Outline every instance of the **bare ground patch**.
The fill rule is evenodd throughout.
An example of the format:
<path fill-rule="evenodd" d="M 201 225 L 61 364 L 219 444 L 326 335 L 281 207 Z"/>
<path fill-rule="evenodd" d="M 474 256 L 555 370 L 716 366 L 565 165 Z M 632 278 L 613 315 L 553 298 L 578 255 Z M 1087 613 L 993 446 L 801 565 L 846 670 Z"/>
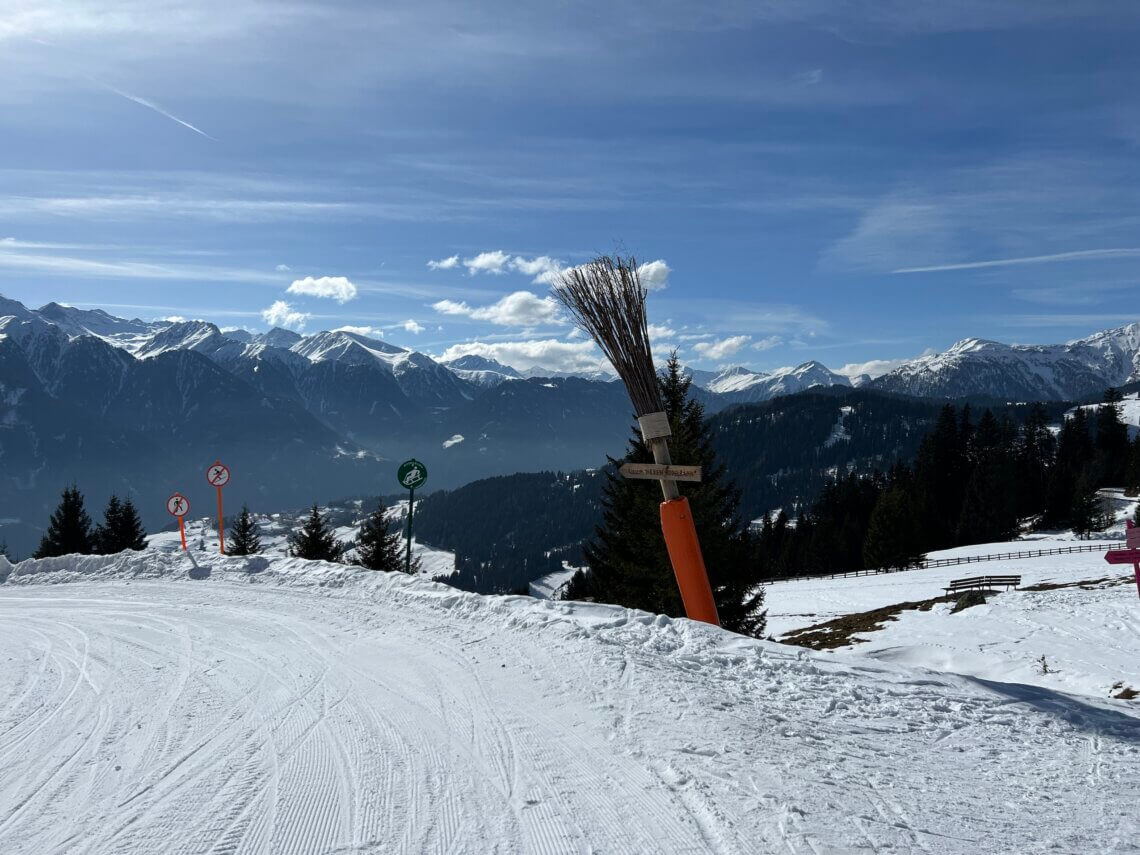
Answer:
<path fill-rule="evenodd" d="M 780 642 L 820 650 L 834 649 L 865 641 L 854 637 L 856 634 L 873 632 L 882 629 L 887 622 L 897 620 L 897 615 L 907 610 L 928 611 L 938 602 L 943 602 L 944 598 L 940 596 L 924 600 L 900 603 L 864 612 L 847 615 L 822 623 L 787 633 L 779 639 Z"/>

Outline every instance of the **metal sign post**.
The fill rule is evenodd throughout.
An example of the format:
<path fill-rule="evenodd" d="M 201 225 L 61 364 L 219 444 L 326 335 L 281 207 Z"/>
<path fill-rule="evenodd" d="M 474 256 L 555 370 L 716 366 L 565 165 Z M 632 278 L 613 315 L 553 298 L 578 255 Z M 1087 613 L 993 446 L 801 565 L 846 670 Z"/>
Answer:
<path fill-rule="evenodd" d="M 166 504 L 167 511 L 178 519 L 179 529 L 183 551 L 188 551 L 184 526 L 184 518 L 189 510 L 189 501 L 181 494 L 176 492 L 169 497 Z"/>
<path fill-rule="evenodd" d="M 209 466 L 206 472 L 206 476 L 208 483 L 217 488 L 218 516 L 219 548 L 220 554 L 225 554 L 224 525 L 222 494 L 222 488 L 230 481 L 230 470 L 218 460 L 215 463 Z"/>
<path fill-rule="evenodd" d="M 427 482 L 427 468 L 420 462 L 413 458 L 406 461 L 399 466 L 397 473 L 397 478 L 400 484 L 409 489 L 409 504 L 406 534 L 407 541 L 405 571 L 410 574 L 411 570 L 411 563 L 414 511 L 414 497 L 415 489 Z"/>

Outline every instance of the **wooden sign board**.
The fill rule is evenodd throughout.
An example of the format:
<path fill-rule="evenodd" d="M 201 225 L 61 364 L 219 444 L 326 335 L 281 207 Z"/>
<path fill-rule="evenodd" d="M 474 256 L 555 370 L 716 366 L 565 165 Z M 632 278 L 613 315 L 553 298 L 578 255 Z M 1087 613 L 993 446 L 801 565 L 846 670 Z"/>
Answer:
<path fill-rule="evenodd" d="M 697 466 L 626 463 L 620 467 L 620 473 L 623 477 L 635 479 L 665 480 L 695 482 L 699 482 L 701 478 L 701 467 Z"/>

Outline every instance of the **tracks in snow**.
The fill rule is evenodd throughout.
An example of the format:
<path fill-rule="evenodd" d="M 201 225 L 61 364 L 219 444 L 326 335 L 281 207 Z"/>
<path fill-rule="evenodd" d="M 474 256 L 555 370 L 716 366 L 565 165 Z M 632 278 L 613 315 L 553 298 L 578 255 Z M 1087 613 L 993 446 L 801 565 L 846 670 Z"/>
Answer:
<path fill-rule="evenodd" d="M 701 853 L 970 852 L 981 839 L 1010 850 L 1035 851 L 1025 840 L 1072 849 L 1080 823 L 1058 813 L 1051 796 L 1096 788 L 1096 827 L 1123 840 L 1136 825 L 1123 792 L 1138 754 L 1128 719 L 1090 733 L 1050 715 L 933 679 L 834 662 L 772 646 L 732 653 L 713 648 L 707 630 L 643 619 L 577 625 L 533 612 L 461 611 L 459 596 L 414 604 L 231 584 L 106 583 L 0 592 L 0 684 L 11 687 L 11 701 L 0 703 L 0 835 L 7 853 L 466 853 Z M 1016 800 L 1020 827 L 1009 825 L 1009 799 Z M 1016 736 L 1020 754 L 995 750 Z"/>

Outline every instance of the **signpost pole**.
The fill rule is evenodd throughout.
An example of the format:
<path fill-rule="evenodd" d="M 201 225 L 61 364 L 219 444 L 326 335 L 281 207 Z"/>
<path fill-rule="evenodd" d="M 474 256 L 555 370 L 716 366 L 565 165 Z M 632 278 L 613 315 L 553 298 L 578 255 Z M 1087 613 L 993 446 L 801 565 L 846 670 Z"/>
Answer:
<path fill-rule="evenodd" d="M 219 543 L 220 554 L 225 555 L 224 525 L 223 503 L 221 486 L 217 486 L 217 490 Z"/>
<path fill-rule="evenodd" d="M 178 516 L 178 521 L 182 547 L 184 551 L 188 551 L 184 525 L 184 521 L 182 516 Z"/>
<path fill-rule="evenodd" d="M 414 500 L 416 488 L 426 483 L 427 477 L 427 467 L 413 457 L 401 464 L 397 471 L 397 479 L 402 486 L 409 489 L 409 502 L 406 535 L 407 540 L 405 562 L 405 572 L 410 574 L 412 569 L 412 544 L 414 517 Z"/>
<path fill-rule="evenodd" d="M 409 490 L 409 507 L 407 531 L 406 559 L 405 566 L 405 572 L 411 574 L 412 542 L 414 514 L 414 487 Z"/>
<path fill-rule="evenodd" d="M 222 489 L 230 479 L 230 470 L 218 460 L 207 468 L 206 475 L 208 483 L 217 488 L 219 549 L 220 554 L 225 555 L 224 522 Z"/>

